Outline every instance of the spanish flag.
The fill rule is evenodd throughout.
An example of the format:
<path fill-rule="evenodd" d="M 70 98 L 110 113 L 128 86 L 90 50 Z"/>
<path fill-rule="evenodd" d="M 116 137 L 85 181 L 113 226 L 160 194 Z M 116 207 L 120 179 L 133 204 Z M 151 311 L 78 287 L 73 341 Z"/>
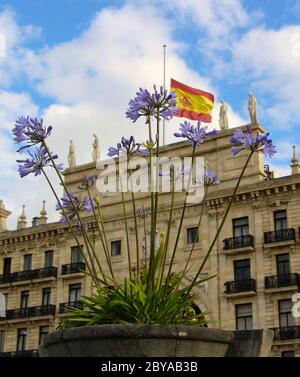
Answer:
<path fill-rule="evenodd" d="M 171 91 L 176 91 L 176 95 L 177 117 L 184 117 L 193 120 L 199 120 L 208 123 L 212 120 L 211 114 L 214 104 L 214 95 L 210 93 L 197 89 L 191 87 L 174 80 L 175 79 L 171 79 Z"/>

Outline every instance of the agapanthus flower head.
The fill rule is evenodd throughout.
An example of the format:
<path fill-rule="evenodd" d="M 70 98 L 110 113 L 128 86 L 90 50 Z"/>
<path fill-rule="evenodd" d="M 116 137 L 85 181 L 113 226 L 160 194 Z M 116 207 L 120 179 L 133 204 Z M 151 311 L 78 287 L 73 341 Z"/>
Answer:
<path fill-rule="evenodd" d="M 81 195 L 75 195 L 73 192 L 69 191 L 68 194 L 64 192 L 64 196 L 61 199 L 61 204 L 59 203 L 56 204 L 56 210 L 61 211 L 63 211 L 62 210 L 61 205 L 68 216 L 68 220 L 71 221 L 75 218 L 76 214 L 76 210 L 79 214 L 83 211 L 92 212 L 95 207 L 95 205 L 93 201 L 88 197 L 83 197 L 82 199 Z M 66 217 L 62 214 L 62 216 L 59 222 L 66 223 L 67 221 Z"/>
<path fill-rule="evenodd" d="M 94 176 L 89 176 L 85 175 L 82 179 L 82 181 L 80 185 L 78 187 L 79 190 L 85 191 L 93 189 L 95 186 L 96 181 L 96 177 Z"/>
<path fill-rule="evenodd" d="M 272 141 L 269 137 L 269 133 L 264 133 L 260 134 L 257 132 L 255 136 L 250 125 L 247 125 L 247 133 L 244 133 L 241 129 L 237 129 L 233 135 L 230 140 L 233 145 L 232 150 L 233 155 L 236 155 L 243 150 L 249 150 L 255 152 L 260 152 L 265 154 L 266 156 L 271 157 L 276 153 L 276 146 L 272 142 Z"/>
<path fill-rule="evenodd" d="M 204 174 L 204 181 L 205 185 L 210 186 L 215 185 L 219 185 L 220 183 L 220 182 L 216 174 L 213 170 L 209 169 L 207 169 Z"/>
<path fill-rule="evenodd" d="M 41 175 L 43 169 L 48 166 L 53 167 L 50 157 L 45 147 L 41 146 L 40 147 L 36 147 L 28 151 L 28 158 L 24 159 L 16 160 L 19 165 L 18 169 L 19 173 L 22 178 L 32 173 L 36 176 Z M 63 164 L 55 164 L 59 170 L 63 170 Z M 53 160 L 57 159 L 58 157 L 57 155 L 50 152 Z"/>
<path fill-rule="evenodd" d="M 200 121 L 198 121 L 197 126 L 193 125 L 188 121 L 184 121 L 184 122 L 180 124 L 180 128 L 179 132 L 174 133 L 175 138 L 176 137 L 180 137 L 185 139 L 189 142 L 193 144 L 193 146 L 198 146 L 202 144 L 207 136 L 217 135 L 217 131 L 215 130 L 208 132 L 206 132 L 208 126 L 206 126 L 202 127 Z"/>
<path fill-rule="evenodd" d="M 116 145 L 118 146 L 114 147 L 110 147 L 108 150 L 108 156 L 112 157 L 117 156 L 130 156 L 134 154 L 135 153 L 140 153 L 144 155 L 148 155 L 148 149 L 144 148 L 141 148 L 142 144 L 138 143 L 136 143 L 135 139 L 132 135 L 128 138 L 122 137 L 121 142 Z"/>
<path fill-rule="evenodd" d="M 147 208 L 143 205 L 140 206 L 142 207 L 137 208 L 136 213 L 137 216 L 141 218 L 144 218 L 148 217 L 149 213 L 149 209 Z"/>
<path fill-rule="evenodd" d="M 157 88 L 154 84 L 154 92 L 150 93 L 147 89 L 140 88 L 135 97 L 129 101 L 129 106 L 126 112 L 126 117 L 130 119 L 134 122 L 142 116 L 146 117 L 146 123 L 149 117 L 156 117 L 163 118 L 169 121 L 176 113 L 176 93 L 173 91 L 168 92 L 167 90 L 164 90 L 162 85 L 158 91 Z"/>
<path fill-rule="evenodd" d="M 26 117 L 20 117 L 16 122 L 12 131 L 14 136 L 14 140 L 17 144 L 24 143 L 19 149 L 18 152 L 30 147 L 38 144 L 43 142 L 47 138 L 50 136 L 52 130 L 52 126 L 44 127 L 43 124 L 43 119 L 31 118 L 28 116 Z"/>

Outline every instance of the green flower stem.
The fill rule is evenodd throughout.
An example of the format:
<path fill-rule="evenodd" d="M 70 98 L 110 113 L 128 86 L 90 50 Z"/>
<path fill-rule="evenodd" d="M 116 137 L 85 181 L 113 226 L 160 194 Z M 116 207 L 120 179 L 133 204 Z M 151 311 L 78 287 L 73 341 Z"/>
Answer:
<path fill-rule="evenodd" d="M 144 216 L 143 221 L 144 234 L 145 240 L 145 269 L 147 269 L 147 238 L 146 223 L 146 219 Z"/>
<path fill-rule="evenodd" d="M 133 213 L 135 229 L 136 250 L 136 254 L 137 266 L 136 265 L 137 270 L 137 274 L 139 274 L 139 266 L 140 260 L 139 245 L 138 226 L 136 210 L 136 206 L 135 197 L 133 190 L 133 185 L 132 180 L 131 171 L 129 171 L 129 176 L 131 188 L 132 205 L 133 209 Z M 127 158 L 127 170 L 129 170 L 129 155 Z"/>
<path fill-rule="evenodd" d="M 132 279 L 131 262 L 130 249 L 129 234 L 128 227 L 127 216 L 126 212 L 125 203 L 124 193 L 125 192 L 121 191 L 122 200 L 122 204 L 123 214 L 125 226 L 126 240 L 127 246 L 128 262 L 129 274 L 130 280 Z M 121 189 L 122 191 L 122 188 Z"/>
<path fill-rule="evenodd" d="M 104 242 L 104 241 L 100 226 L 99 225 L 99 220 L 98 220 L 94 206 L 92 206 L 93 214 L 96 221 L 97 227 L 101 242 L 105 255 L 110 271 L 113 279 L 114 277 L 111 261 L 109 257 L 108 250 L 106 249 L 106 245 Z M 87 191 L 89 198 L 89 199 L 93 204 L 93 201 L 90 190 L 87 186 Z M 98 258 L 97 257 L 97 262 L 98 266 L 100 266 L 100 262 Z"/>
<path fill-rule="evenodd" d="M 188 295 L 189 293 L 195 285 L 199 276 L 203 269 L 211 253 L 218 238 L 227 218 L 231 207 L 235 198 L 237 191 L 243 176 L 248 165 L 254 152 L 255 151 L 251 151 L 243 168 L 240 175 L 231 198 L 224 215 L 221 223 L 219 227 L 207 253 L 202 263 L 187 292 Z"/>
<path fill-rule="evenodd" d="M 186 190 L 184 203 L 181 216 L 178 230 L 173 251 L 166 280 L 166 286 L 169 279 L 172 269 L 177 249 L 180 236 L 184 218 L 187 203 L 187 199 L 189 194 L 189 190 L 191 181 L 193 168 L 195 157 L 196 146 L 197 145 L 193 144 L 192 158 L 191 169 L 189 173 L 189 177 L 188 181 L 187 190 Z"/>
<path fill-rule="evenodd" d="M 109 250 L 108 243 L 105 230 L 104 223 L 104 219 L 102 214 L 100 205 L 99 198 L 96 197 L 94 200 L 95 200 L 97 209 L 98 215 L 100 222 L 101 227 L 104 238 L 105 246 L 106 246 L 107 254 L 109 256 L 110 264 L 111 262 L 110 254 Z"/>
<path fill-rule="evenodd" d="M 80 249 L 88 269 L 88 270 L 92 277 L 93 276 L 93 272 L 91 267 L 86 257 L 82 251 L 82 247 L 77 235 L 76 234 L 71 223 L 70 222 L 57 194 L 53 186 L 44 169 L 42 169 L 42 172 L 44 176 L 58 203 L 64 216 L 65 217 L 70 230 L 77 244 Z"/>
<path fill-rule="evenodd" d="M 204 211 L 205 203 L 208 191 L 208 185 L 205 186 L 205 191 L 204 195 L 203 202 L 201 209 L 199 220 L 197 226 L 197 232 L 199 238 L 199 234 L 198 233 L 200 229 L 200 227 L 202 220 Z M 195 245 L 196 241 L 196 239 L 194 239 L 193 242 L 188 258 L 186 264 L 184 268 L 183 273 L 184 274 L 188 267 L 188 265 L 190 261 Z"/>
<path fill-rule="evenodd" d="M 53 159 L 49 149 L 45 141 L 42 142 L 44 143 L 42 143 L 46 150 L 49 156 L 49 158 L 59 178 L 60 182 L 66 193 L 69 199 L 72 204 L 74 211 L 77 217 L 80 224 L 82 233 L 88 247 L 87 246 L 87 251 L 90 259 L 93 271 L 95 276 L 97 276 L 97 274 L 93 261 L 93 259 L 90 253 L 90 248 L 91 250 L 93 255 L 96 256 L 96 254 L 92 244 L 87 234 L 83 223 L 79 213 L 67 188 L 59 170 L 56 165 L 55 161 Z M 101 265 L 100 267 L 99 265 L 100 271 L 102 271 Z"/>
<path fill-rule="evenodd" d="M 173 173 L 173 175 L 171 178 L 172 189 L 171 198 L 171 203 L 169 216 L 167 232 L 166 237 L 163 254 L 162 268 L 162 272 L 161 277 L 163 278 L 166 262 L 167 253 L 168 251 L 169 241 L 171 230 L 171 225 L 173 217 L 173 211 L 175 194 L 174 175 Z M 160 286 L 161 286 L 162 281 L 161 279 Z"/>

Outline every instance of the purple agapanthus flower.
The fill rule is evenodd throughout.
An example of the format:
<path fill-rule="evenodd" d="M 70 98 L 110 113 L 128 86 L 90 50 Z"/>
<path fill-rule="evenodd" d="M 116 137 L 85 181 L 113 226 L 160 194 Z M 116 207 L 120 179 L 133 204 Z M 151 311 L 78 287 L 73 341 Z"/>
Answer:
<path fill-rule="evenodd" d="M 195 146 L 197 146 L 201 145 L 204 141 L 204 139 L 208 136 L 216 135 L 218 132 L 215 130 L 208 132 L 206 132 L 208 126 L 204 126 L 204 127 L 201 126 L 201 122 L 199 120 L 196 126 L 192 125 L 190 122 L 186 121 L 183 122 L 185 123 L 181 123 L 179 132 L 174 133 L 174 136 L 177 137 L 185 138 L 186 139 Z"/>
<path fill-rule="evenodd" d="M 141 153 L 144 155 L 148 155 L 149 151 L 145 148 L 141 148 L 141 144 L 140 143 L 136 143 L 135 139 L 133 136 L 129 136 L 131 137 L 127 139 L 124 137 L 122 137 L 121 142 L 116 145 L 118 146 L 114 147 L 110 147 L 108 150 L 108 156 L 112 157 L 117 156 L 129 156 L 134 154 L 135 153 Z"/>
<path fill-rule="evenodd" d="M 16 122 L 14 127 L 12 131 L 14 136 L 14 141 L 18 144 L 26 143 L 20 147 L 18 151 L 19 152 L 25 149 L 43 142 L 46 138 L 50 136 L 52 130 L 52 126 L 44 127 L 43 124 L 43 119 L 31 118 L 29 116 L 25 117 L 20 117 Z"/>
<path fill-rule="evenodd" d="M 78 187 L 79 190 L 85 191 L 93 189 L 95 186 L 96 181 L 96 177 L 94 176 L 87 176 L 85 175 L 82 180 L 82 182 Z"/>
<path fill-rule="evenodd" d="M 20 175 L 22 178 L 32 173 L 36 176 L 40 175 L 43 169 L 48 166 L 53 167 L 49 156 L 45 147 L 41 146 L 40 147 L 36 147 L 32 150 L 28 152 L 29 158 L 20 160 L 17 160 L 19 166 L 18 170 Z M 55 154 L 50 153 L 53 160 L 57 159 L 59 157 Z M 63 164 L 58 164 L 56 165 L 59 170 L 63 170 Z"/>
<path fill-rule="evenodd" d="M 204 181 L 205 185 L 210 186 L 215 185 L 219 185 L 220 183 L 220 182 L 216 174 L 213 170 L 209 169 L 207 169 L 204 174 Z"/>
<path fill-rule="evenodd" d="M 264 133 L 260 134 L 258 133 L 254 134 L 250 125 L 247 125 L 247 133 L 245 133 L 240 129 L 236 130 L 234 134 L 230 140 L 233 145 L 232 150 L 233 155 L 236 155 L 243 150 L 249 150 L 255 152 L 260 152 L 265 154 L 266 156 L 271 157 L 276 153 L 276 147 L 269 138 L 269 133 Z"/>
<path fill-rule="evenodd" d="M 139 117 L 144 116 L 148 119 L 148 117 L 156 117 L 163 118 L 169 121 L 176 113 L 176 94 L 173 90 L 169 92 L 166 90 L 161 86 L 159 91 L 154 84 L 154 93 L 151 94 L 147 89 L 140 88 L 135 97 L 130 100 L 128 108 L 126 112 L 126 117 L 132 120 L 135 122 Z"/>
<path fill-rule="evenodd" d="M 83 211 L 92 212 L 95 207 L 95 206 L 94 202 L 87 197 L 82 198 L 80 195 L 76 196 L 73 192 L 69 191 L 69 196 L 66 192 L 63 197 L 62 199 L 61 197 L 61 203 L 63 208 L 68 215 L 68 220 L 71 221 L 75 218 L 76 214 L 76 210 L 79 213 Z M 63 214 L 59 222 L 66 223 L 67 221 L 66 217 Z M 56 206 L 56 210 L 61 211 L 62 209 L 59 203 L 57 203 Z"/>
<path fill-rule="evenodd" d="M 147 208 L 142 204 L 141 207 L 139 207 L 136 211 L 137 216 L 141 218 L 145 218 L 148 217 L 149 213 L 149 209 Z"/>

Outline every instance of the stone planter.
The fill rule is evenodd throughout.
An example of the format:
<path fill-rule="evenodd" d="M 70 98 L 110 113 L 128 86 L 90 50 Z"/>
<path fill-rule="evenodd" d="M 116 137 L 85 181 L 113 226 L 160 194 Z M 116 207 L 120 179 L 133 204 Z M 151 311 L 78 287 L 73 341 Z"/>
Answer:
<path fill-rule="evenodd" d="M 157 324 L 147 325 L 131 324 L 127 325 L 115 324 L 113 325 L 98 325 L 86 327 L 81 327 L 55 331 L 47 336 L 44 345 L 40 351 L 40 356 L 45 357 L 201 357 L 248 356 L 268 356 L 272 343 L 273 333 L 267 330 L 238 331 L 238 332 L 192 326 L 176 325 L 161 325 Z"/>

